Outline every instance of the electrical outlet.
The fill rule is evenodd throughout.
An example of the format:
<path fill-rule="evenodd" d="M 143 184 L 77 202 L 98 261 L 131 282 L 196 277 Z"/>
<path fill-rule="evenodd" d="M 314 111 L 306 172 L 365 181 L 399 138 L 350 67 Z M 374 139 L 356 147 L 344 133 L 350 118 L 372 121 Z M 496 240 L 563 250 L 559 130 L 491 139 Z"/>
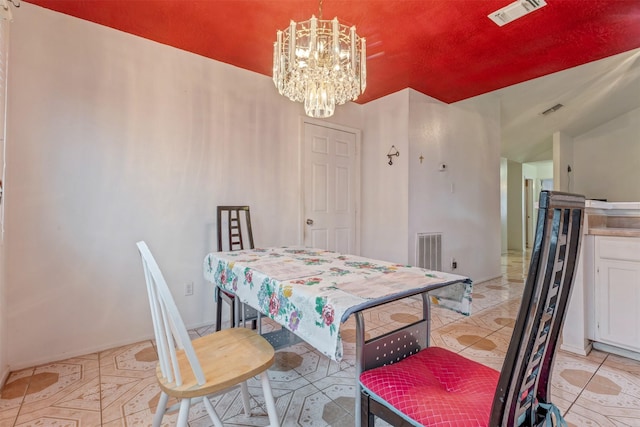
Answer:
<path fill-rule="evenodd" d="M 194 288 L 194 286 L 193 282 L 189 282 L 184 285 L 184 294 L 185 296 L 189 296 L 193 295 L 194 291 L 193 286 Z"/>
<path fill-rule="evenodd" d="M 453 259 L 452 257 L 451 266 L 452 270 L 453 270 L 457 269 L 457 262 L 454 257 Z"/>

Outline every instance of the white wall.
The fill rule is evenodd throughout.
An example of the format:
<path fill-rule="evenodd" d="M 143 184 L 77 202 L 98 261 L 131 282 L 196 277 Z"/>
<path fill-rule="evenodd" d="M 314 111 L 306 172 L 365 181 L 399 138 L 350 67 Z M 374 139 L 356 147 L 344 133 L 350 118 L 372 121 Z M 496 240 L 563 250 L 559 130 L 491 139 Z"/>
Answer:
<path fill-rule="evenodd" d="M 363 218 L 362 227 L 361 251 L 363 256 L 400 263 L 408 263 L 407 241 L 408 235 L 408 201 L 409 185 L 408 164 L 409 158 L 408 141 L 409 93 L 407 89 L 368 103 L 363 106 L 365 117 L 363 132 L 362 160 L 363 182 L 362 208 L 366 214 Z M 393 144 L 401 155 L 393 158 L 393 165 L 388 165 L 388 154 Z"/>
<path fill-rule="evenodd" d="M 214 247 L 215 205 L 243 203 L 251 205 L 256 243 L 262 246 L 300 243 L 300 130 L 302 106 L 277 95 L 270 78 L 24 3 L 12 29 L 8 135 L 7 204 L 6 263 L 4 278 L 6 312 L 0 316 L 8 331 L 1 344 L 8 347 L 7 362 L 12 370 L 103 349 L 152 336 L 143 276 L 135 241 L 145 238 L 162 268 L 189 327 L 213 322 L 212 286 L 203 280 L 202 259 Z M 402 262 L 408 261 L 410 245 L 409 192 L 426 200 L 433 189 L 430 183 L 416 187 L 409 183 L 409 161 L 415 161 L 416 146 L 434 152 L 429 137 L 410 139 L 409 132 L 441 125 L 448 134 L 436 143 L 453 168 L 456 189 L 454 206 L 430 204 L 430 212 L 441 221 L 450 221 L 462 228 L 453 235 L 462 240 L 452 246 L 462 267 L 457 271 L 476 279 L 499 274 L 499 130 L 494 102 L 474 101 L 447 107 L 433 104 L 407 90 L 361 106 L 353 104 L 338 107 L 330 122 L 362 130 L 362 255 Z M 393 144 L 401 153 L 390 167 L 385 154 Z M 195 285 L 195 296 L 183 297 L 183 284 L 192 280 Z M 437 120 L 425 114 L 435 112 Z"/>
<path fill-rule="evenodd" d="M 5 167 L 6 127 L 6 99 L 7 89 L 6 76 L 8 72 L 7 64 L 9 43 L 8 43 L 11 25 L 9 21 L 0 18 L 0 73 L 3 77 L 0 82 L 0 179 L 2 183 L 0 190 L 0 387 L 2 387 L 9 374 L 8 353 L 7 324 L 6 320 L 7 316 L 7 308 L 5 294 L 5 279 L 6 275 L 5 264 L 5 248 L 4 231 L 5 227 L 4 216 L 4 211 L 6 203 L 6 197 L 1 193 L 6 186 Z"/>
<path fill-rule="evenodd" d="M 507 164 L 507 245 L 509 250 L 524 250 L 523 212 L 524 207 L 522 173 L 522 164 L 509 160 Z"/>
<path fill-rule="evenodd" d="M 640 109 L 635 109 L 604 124 L 586 133 L 573 138 L 573 149 L 572 178 L 574 182 L 573 187 L 576 192 L 583 194 L 588 198 L 605 198 L 611 202 L 634 201 L 640 201 Z"/>
<path fill-rule="evenodd" d="M 500 217 L 500 109 L 499 100 L 491 96 L 478 97 L 449 105 L 412 90 L 410 94 L 409 191 L 409 237 L 408 241 L 409 263 L 415 263 L 415 236 L 422 232 L 442 232 L 443 270 L 471 276 L 476 281 L 483 281 L 500 275 L 501 232 Z M 458 267 L 456 271 L 451 270 L 451 258 L 456 258 Z M 438 171 L 441 163 L 446 164 L 445 171 Z M 420 164 L 420 156 L 425 157 Z"/>
<path fill-rule="evenodd" d="M 134 242 L 146 239 L 171 286 L 186 323 L 191 326 L 213 322 L 212 286 L 203 280 L 202 264 L 205 254 L 214 249 L 215 206 L 219 204 L 251 204 L 256 243 L 262 245 L 299 244 L 299 131 L 302 106 L 277 95 L 270 78 L 24 3 L 13 27 L 10 84 L 7 195 L 14 202 L 7 206 L 7 261 L 6 278 L 8 362 L 13 369 L 110 347 L 149 337 L 152 331 L 140 260 Z M 340 106 L 334 121 L 360 129 L 360 105 Z M 195 296 L 183 297 L 183 283 L 195 282 Z"/>
<path fill-rule="evenodd" d="M 500 206 L 501 228 L 501 253 L 506 253 L 508 249 L 508 183 L 508 160 L 505 158 L 500 158 Z"/>
<path fill-rule="evenodd" d="M 535 229 L 537 222 L 537 214 L 538 212 L 537 205 L 542 187 L 542 181 L 549 179 L 553 180 L 554 166 L 553 161 L 540 161 L 538 162 L 523 163 L 522 166 L 523 184 L 525 179 L 531 179 L 533 184 L 532 189 L 531 212 L 532 214 L 529 223 L 529 249 L 533 241 L 535 234 Z M 526 191 L 523 192 L 523 197 L 527 197 Z M 523 221 L 526 226 L 526 216 Z M 525 244 L 527 241 L 526 236 L 525 238 Z M 526 209 L 526 200 L 525 202 L 525 211 Z M 526 228 L 524 233 L 527 233 Z"/>
<path fill-rule="evenodd" d="M 7 315 L 5 293 L 6 286 L 5 275 L 5 251 L 4 238 L 0 243 L 0 387 L 3 386 L 10 372 L 10 369 L 8 355 L 8 337 L 6 324 Z"/>
<path fill-rule="evenodd" d="M 365 118 L 363 152 L 363 186 L 369 189 L 362 201 L 364 216 L 363 222 L 362 255 L 402 263 L 415 264 L 415 237 L 418 232 L 443 232 L 443 270 L 450 271 L 450 258 L 455 257 L 459 266 L 455 273 L 468 275 L 478 282 L 500 275 L 500 125 L 498 100 L 489 96 L 448 105 L 410 89 L 407 89 L 364 105 Z M 401 155 L 393 158 L 393 165 L 389 165 L 387 156 L 393 144 Z M 447 172 L 438 172 L 439 163 L 447 163 Z"/>
<path fill-rule="evenodd" d="M 547 179 L 553 179 L 553 161 L 549 160 L 550 161 L 544 161 L 525 163 L 522 164 L 523 179 L 530 179 L 534 180 L 534 197 L 537 202 L 541 187 L 541 181 Z"/>
<path fill-rule="evenodd" d="M 559 131 L 553 134 L 553 162 L 554 190 L 558 191 L 571 192 L 575 191 L 575 186 L 572 181 L 575 174 L 573 168 L 574 142 L 571 136 L 564 132 Z M 591 160 L 596 162 L 599 160 L 595 158 Z"/>

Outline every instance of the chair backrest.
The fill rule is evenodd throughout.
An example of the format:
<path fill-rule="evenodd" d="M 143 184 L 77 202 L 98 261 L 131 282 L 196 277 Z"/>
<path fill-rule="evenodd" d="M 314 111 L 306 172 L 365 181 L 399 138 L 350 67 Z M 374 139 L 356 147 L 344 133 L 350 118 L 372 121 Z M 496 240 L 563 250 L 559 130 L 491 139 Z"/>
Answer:
<path fill-rule="evenodd" d="M 501 372 L 492 408 L 489 426 L 535 426 L 543 423 L 546 410 L 541 404 L 548 405 L 551 396 L 550 377 L 556 351 L 556 347 L 573 281 L 581 240 L 584 205 L 584 196 L 548 191 L 541 191 L 535 239 L 526 283 L 519 312 L 512 337 Z"/>
<path fill-rule="evenodd" d="M 139 241 L 137 246 L 141 256 L 146 281 L 160 367 L 163 375 L 167 382 L 172 383 L 178 386 L 182 385 L 182 374 L 178 363 L 177 354 L 181 351 L 185 352 L 194 375 L 200 385 L 205 384 L 205 377 L 185 326 L 167 284 L 157 264 L 148 247 L 144 241 Z"/>
<path fill-rule="evenodd" d="M 251 225 L 250 210 L 249 206 L 217 206 L 217 227 L 218 251 L 230 251 L 254 248 L 254 243 Z M 228 241 L 228 245 L 226 248 L 222 245 L 224 240 Z M 225 234 L 224 224 L 227 225 Z M 226 235 L 227 239 L 222 238 Z"/>

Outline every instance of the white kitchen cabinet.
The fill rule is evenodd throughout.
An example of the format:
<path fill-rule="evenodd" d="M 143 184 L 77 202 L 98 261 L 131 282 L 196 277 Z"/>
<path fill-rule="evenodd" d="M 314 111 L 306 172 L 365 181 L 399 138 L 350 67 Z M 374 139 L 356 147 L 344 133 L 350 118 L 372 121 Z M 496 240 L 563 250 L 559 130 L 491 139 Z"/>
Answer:
<path fill-rule="evenodd" d="M 640 238 L 624 237 L 596 236 L 595 241 L 595 341 L 600 342 L 640 353 Z"/>

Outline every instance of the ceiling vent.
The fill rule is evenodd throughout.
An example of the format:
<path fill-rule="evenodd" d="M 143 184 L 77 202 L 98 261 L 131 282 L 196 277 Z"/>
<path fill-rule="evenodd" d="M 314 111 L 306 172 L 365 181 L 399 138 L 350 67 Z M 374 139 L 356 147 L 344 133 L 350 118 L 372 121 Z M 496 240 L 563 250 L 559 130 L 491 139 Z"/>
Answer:
<path fill-rule="evenodd" d="M 555 112 L 564 106 L 563 104 L 558 103 L 552 107 L 542 112 L 541 115 L 545 116 Z"/>
<path fill-rule="evenodd" d="M 518 0 L 488 15 L 489 18 L 499 26 L 502 26 L 547 5 L 546 0 Z"/>

